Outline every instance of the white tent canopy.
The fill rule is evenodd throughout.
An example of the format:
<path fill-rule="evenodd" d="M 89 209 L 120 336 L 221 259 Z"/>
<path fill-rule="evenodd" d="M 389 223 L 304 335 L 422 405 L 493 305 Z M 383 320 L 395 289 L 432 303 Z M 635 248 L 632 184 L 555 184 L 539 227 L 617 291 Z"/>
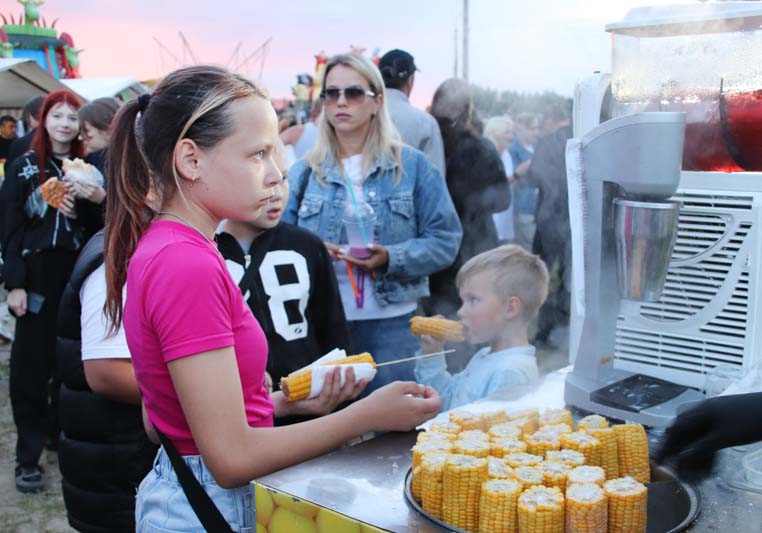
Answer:
<path fill-rule="evenodd" d="M 92 100 L 103 97 L 117 97 L 121 95 L 125 95 L 125 100 L 147 93 L 148 89 L 144 85 L 132 78 L 83 78 L 63 79 L 62 82 L 73 91 L 81 95 L 88 100 Z"/>
<path fill-rule="evenodd" d="M 22 58 L 0 58 L 0 109 L 10 110 L 22 108 L 27 101 L 36 96 L 45 96 L 52 91 L 68 88 L 58 80 L 43 69 L 33 60 Z M 78 90 L 73 90 L 79 94 Z"/>

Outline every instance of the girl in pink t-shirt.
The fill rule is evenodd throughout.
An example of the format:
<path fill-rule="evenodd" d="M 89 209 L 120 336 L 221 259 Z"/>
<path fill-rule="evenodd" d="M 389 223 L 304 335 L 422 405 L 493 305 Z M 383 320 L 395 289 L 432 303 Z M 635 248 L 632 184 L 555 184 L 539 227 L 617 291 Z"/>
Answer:
<path fill-rule="evenodd" d="M 278 138 L 276 114 L 263 91 L 249 81 L 218 67 L 188 67 L 167 75 L 149 98 L 148 94 L 125 104 L 115 119 L 109 152 L 110 186 L 107 209 L 106 259 L 108 292 L 107 311 L 115 327 L 123 323 L 148 421 L 176 448 L 234 531 L 253 526 L 253 509 L 248 481 L 324 453 L 369 431 L 409 430 L 439 412 L 440 399 L 434 390 L 411 382 L 395 382 L 336 413 L 296 425 L 272 428 L 272 414 L 287 415 L 300 407 L 287 403 L 280 392 L 270 396 L 264 385 L 267 345 L 262 331 L 230 277 L 212 239 L 221 219 L 253 221 L 282 180 L 273 155 Z M 202 526 L 190 506 L 163 446 L 152 470 L 140 485 L 136 505 L 137 531 L 152 531 L 162 528 L 178 531 L 200 530 Z M 348 396 L 363 385 L 350 378 L 342 389 Z M 122 287 L 127 284 L 127 294 L 122 313 Z"/>

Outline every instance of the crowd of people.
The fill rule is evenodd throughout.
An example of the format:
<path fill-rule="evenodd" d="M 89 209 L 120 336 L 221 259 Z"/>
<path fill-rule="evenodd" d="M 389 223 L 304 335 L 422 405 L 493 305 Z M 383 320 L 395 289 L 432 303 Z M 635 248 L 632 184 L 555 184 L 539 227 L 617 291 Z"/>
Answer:
<path fill-rule="evenodd" d="M 82 532 L 214 529 L 244 530 L 254 523 L 249 480 L 319 455 L 375 431 L 410 430 L 439 412 L 539 378 L 534 343 L 556 344 L 568 320 L 570 244 L 564 158 L 565 142 L 571 135 L 568 117 L 560 106 L 543 114 L 478 118 L 467 82 L 451 78 L 440 85 L 427 112 L 410 105 L 417 67 L 410 53 L 393 49 L 376 64 L 359 54 L 336 55 L 326 63 L 319 103 L 304 126 L 282 128 L 265 91 L 247 79 L 218 67 L 190 66 L 168 74 L 152 92 L 122 104 L 110 98 L 84 103 L 65 90 L 29 102 L 23 113 L 27 134 L 13 142 L 4 118 L 0 118 L 0 135 L 7 159 L 0 197 L 0 225 L 7 304 L 16 319 L 10 366 L 11 403 L 17 432 L 15 483 L 20 492 L 37 492 L 46 486 L 39 460 L 44 447 L 58 450 L 68 522 Z M 279 388 L 280 380 L 334 349 L 371 353 L 377 363 L 444 350 L 440 340 L 412 335 L 409 320 L 418 313 L 460 320 L 469 346 L 460 365 L 443 355 L 380 368 L 372 382 L 335 368 L 316 397 L 291 402 Z M 42 187 L 55 177 L 65 188 L 58 204 L 46 199 Z M 91 165 L 92 179 L 82 180 L 66 167 L 79 157 Z"/>

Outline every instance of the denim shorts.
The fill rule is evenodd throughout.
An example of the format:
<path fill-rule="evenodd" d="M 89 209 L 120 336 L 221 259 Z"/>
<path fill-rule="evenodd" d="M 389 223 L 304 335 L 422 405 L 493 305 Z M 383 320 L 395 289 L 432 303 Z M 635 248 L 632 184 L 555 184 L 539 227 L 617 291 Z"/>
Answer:
<path fill-rule="evenodd" d="M 157 455 L 152 469 L 143 480 L 139 487 L 136 502 L 136 532 L 141 533 L 201 533 L 205 531 L 185 495 L 168 456 L 162 446 Z M 200 456 L 186 456 L 182 458 L 235 532 L 250 533 L 255 531 L 252 489 L 249 485 L 233 489 L 224 489 L 217 484 Z"/>

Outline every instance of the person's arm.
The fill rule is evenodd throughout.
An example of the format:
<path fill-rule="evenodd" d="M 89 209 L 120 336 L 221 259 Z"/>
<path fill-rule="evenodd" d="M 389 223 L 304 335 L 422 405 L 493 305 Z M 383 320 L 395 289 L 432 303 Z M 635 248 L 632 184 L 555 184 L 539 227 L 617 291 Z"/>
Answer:
<path fill-rule="evenodd" d="M 334 411 L 339 405 L 355 398 L 361 394 L 368 382 L 364 380 L 356 381 L 352 367 L 347 369 L 345 383 L 341 385 L 341 370 L 337 364 L 332 373 L 327 374 L 320 395 L 314 398 L 297 401 L 289 402 L 281 390 L 270 394 L 274 407 L 274 418 L 280 418 L 294 416 L 322 416 Z"/>
<path fill-rule="evenodd" d="M 444 355 L 415 360 L 414 374 L 417 381 L 424 385 L 430 386 L 437 391 L 442 399 L 442 409 L 447 410 L 452 402 L 453 396 L 458 387 L 461 376 L 460 374 L 453 376 L 448 370 L 446 360 Z M 426 353 L 436 353 L 444 350 L 445 343 L 428 335 L 423 335 L 420 337 L 421 347 L 421 354 Z"/>
<path fill-rule="evenodd" d="M 111 359 L 96 359 L 83 361 L 85 374 L 88 384 L 93 391 L 115 401 L 135 405 L 141 405 L 141 396 L 135 376 L 133 367 L 130 359 L 113 358 Z"/>
<path fill-rule="evenodd" d="M 388 256 L 387 273 L 401 277 L 416 277 L 425 276 L 443 269 L 452 264 L 459 249 L 462 236 L 462 227 L 445 182 L 438 170 L 424 158 L 419 168 L 424 173 L 416 182 L 414 193 L 415 216 L 418 228 L 418 235 L 403 242 L 385 245 Z"/>
<path fill-rule="evenodd" d="M 17 159 L 11 168 L 10 173 L 6 175 L 0 190 L 0 199 L 2 203 L 2 249 L 4 264 L 5 287 L 10 291 L 14 289 L 23 289 L 26 281 L 26 272 L 25 263 L 21 253 L 23 245 L 24 230 L 27 220 L 24 210 L 25 196 L 25 180 L 19 174 L 23 165 L 31 164 L 26 156 Z"/>

